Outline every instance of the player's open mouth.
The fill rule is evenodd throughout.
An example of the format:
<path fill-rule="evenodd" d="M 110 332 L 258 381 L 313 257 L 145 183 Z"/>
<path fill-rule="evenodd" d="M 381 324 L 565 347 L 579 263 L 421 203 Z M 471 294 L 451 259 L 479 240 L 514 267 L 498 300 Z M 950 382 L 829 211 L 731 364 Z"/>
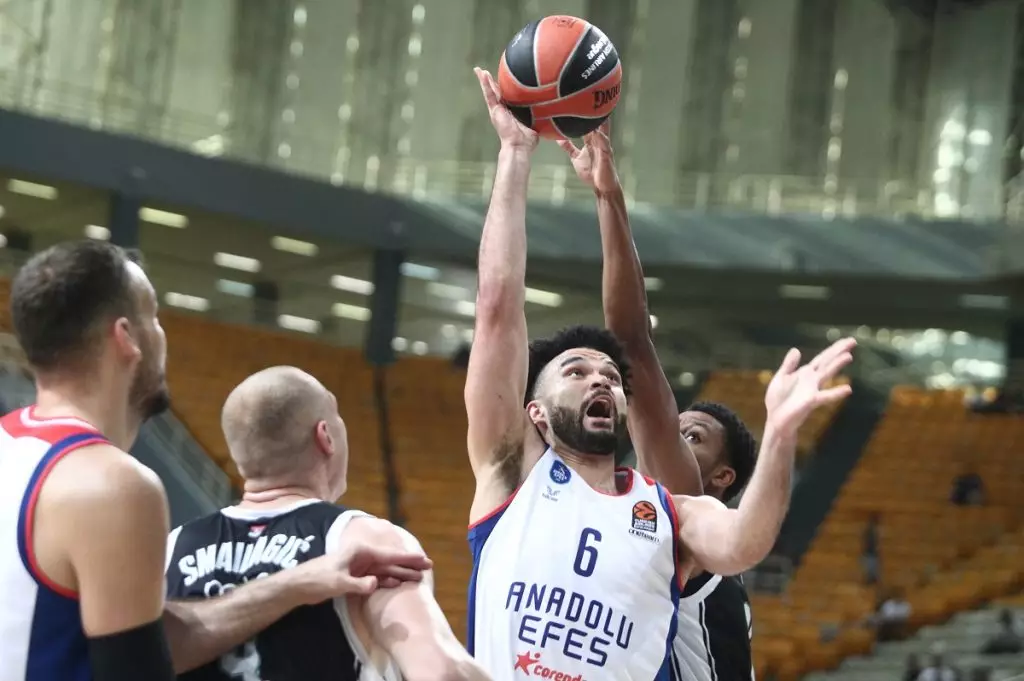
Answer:
<path fill-rule="evenodd" d="M 610 428 L 612 424 L 612 419 L 614 412 L 614 404 L 611 398 L 607 396 L 597 396 L 587 406 L 584 413 L 588 425 L 594 428 L 601 429 Z"/>

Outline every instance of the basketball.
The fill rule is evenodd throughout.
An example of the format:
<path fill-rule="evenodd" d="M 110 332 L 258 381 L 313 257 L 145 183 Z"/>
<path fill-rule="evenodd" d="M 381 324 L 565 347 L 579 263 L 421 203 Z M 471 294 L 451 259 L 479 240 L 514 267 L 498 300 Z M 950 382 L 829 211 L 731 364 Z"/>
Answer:
<path fill-rule="evenodd" d="M 583 19 L 569 16 L 549 16 L 532 22 L 519 31 L 508 44 L 499 64 L 498 81 L 504 103 L 521 123 L 549 139 L 578 138 L 596 129 L 608 117 L 619 101 L 622 69 L 616 48 L 601 30 Z"/>

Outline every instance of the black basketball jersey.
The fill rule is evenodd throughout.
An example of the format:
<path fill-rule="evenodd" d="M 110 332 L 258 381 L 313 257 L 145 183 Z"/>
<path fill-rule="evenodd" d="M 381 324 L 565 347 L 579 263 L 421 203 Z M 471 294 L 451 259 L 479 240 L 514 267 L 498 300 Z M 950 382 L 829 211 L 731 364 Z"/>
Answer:
<path fill-rule="evenodd" d="M 217 597 L 246 582 L 270 575 L 323 555 L 351 518 L 365 514 L 325 502 L 311 500 L 268 512 L 230 507 L 185 524 L 172 532 L 168 540 L 166 579 L 168 600 L 178 600 Z M 363 656 L 356 653 L 363 650 L 351 629 L 344 600 L 337 600 L 295 609 L 247 643 L 216 661 L 179 676 L 186 681 L 360 681 Z"/>
<path fill-rule="evenodd" d="M 725 577 L 705 573 L 687 582 L 681 597 L 678 612 L 678 624 L 676 640 L 673 647 L 673 670 L 677 681 L 754 681 L 751 650 L 751 610 L 747 593 L 740 577 Z"/>

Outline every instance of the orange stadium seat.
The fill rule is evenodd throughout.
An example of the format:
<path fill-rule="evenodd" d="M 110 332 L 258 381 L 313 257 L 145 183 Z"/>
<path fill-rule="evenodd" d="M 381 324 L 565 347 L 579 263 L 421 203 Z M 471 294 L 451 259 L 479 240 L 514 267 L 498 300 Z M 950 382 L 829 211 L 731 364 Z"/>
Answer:
<path fill-rule="evenodd" d="M 1020 590 L 1024 576 L 1024 529 L 1019 528 L 1024 490 L 1024 463 L 1017 450 L 1024 437 L 1024 420 L 1011 415 L 975 415 L 965 408 L 962 393 L 903 387 L 893 390 L 889 405 L 857 466 L 845 484 L 783 596 L 757 598 L 753 607 L 755 656 L 760 672 L 775 672 L 781 680 L 794 679 L 811 670 L 830 668 L 848 655 L 868 653 L 874 640 L 870 630 L 856 624 L 873 612 L 878 594 L 893 588 L 900 589 L 913 608 L 910 624 L 917 626 L 939 622 L 959 611 Z M 880 519 L 880 587 L 866 587 L 859 561 L 863 534 L 870 516 L 877 513 Z M 967 465 L 973 467 L 984 480 L 988 502 L 983 506 L 956 507 L 948 501 L 953 481 Z M 838 635 L 831 642 L 822 642 L 822 626 L 838 625 Z"/>
<path fill-rule="evenodd" d="M 697 400 L 720 402 L 726 404 L 740 416 L 756 436 L 760 437 L 766 417 L 764 402 L 764 393 L 772 375 L 772 371 L 737 371 L 720 371 L 712 373 L 702 387 Z M 816 411 L 811 415 L 801 432 L 798 444 L 798 456 L 803 457 L 812 453 L 819 439 L 832 421 L 840 405 L 836 404 Z M 847 382 L 846 377 L 839 377 L 834 385 Z"/>

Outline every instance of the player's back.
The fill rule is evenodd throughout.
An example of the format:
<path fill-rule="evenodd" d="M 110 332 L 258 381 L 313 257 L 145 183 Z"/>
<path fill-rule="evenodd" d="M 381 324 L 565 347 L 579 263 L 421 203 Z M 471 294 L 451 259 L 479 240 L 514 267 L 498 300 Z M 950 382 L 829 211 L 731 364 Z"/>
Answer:
<path fill-rule="evenodd" d="M 0 419 L 0 575 L 0 681 L 47 681 L 51 680 L 86 681 L 92 677 L 85 634 L 82 627 L 77 593 L 52 582 L 41 570 L 35 558 L 34 541 L 35 506 L 46 479 L 60 458 L 80 447 L 106 441 L 92 426 L 75 418 L 39 419 L 34 417 L 32 407 L 14 411 Z"/>
<path fill-rule="evenodd" d="M 668 648 L 674 635 L 679 588 L 675 513 L 671 499 L 661 487 L 626 468 L 625 493 L 610 496 L 594 490 L 549 449 L 508 503 L 470 528 L 469 539 L 475 562 L 470 585 L 469 650 L 496 681 L 515 680 L 523 674 L 578 681 L 649 681 L 669 677 Z"/>
<path fill-rule="evenodd" d="M 740 577 L 726 577 L 705 573 L 690 580 L 680 599 L 678 632 L 673 652 L 673 663 L 679 671 L 679 678 L 694 681 L 752 681 L 754 677 L 751 652 L 751 611 L 747 594 Z"/>
<path fill-rule="evenodd" d="M 233 506 L 175 528 L 168 539 L 167 593 L 169 599 L 215 598 L 246 582 L 284 570 L 324 554 L 337 543 L 348 521 L 366 514 L 316 500 L 306 500 L 277 509 L 255 510 Z M 190 681 L 230 681 L 267 678 L 279 681 L 392 681 L 397 677 L 391 667 L 381 676 L 370 663 L 369 655 L 361 643 L 344 598 L 295 609 L 247 643 L 216 661 L 178 677 Z"/>

